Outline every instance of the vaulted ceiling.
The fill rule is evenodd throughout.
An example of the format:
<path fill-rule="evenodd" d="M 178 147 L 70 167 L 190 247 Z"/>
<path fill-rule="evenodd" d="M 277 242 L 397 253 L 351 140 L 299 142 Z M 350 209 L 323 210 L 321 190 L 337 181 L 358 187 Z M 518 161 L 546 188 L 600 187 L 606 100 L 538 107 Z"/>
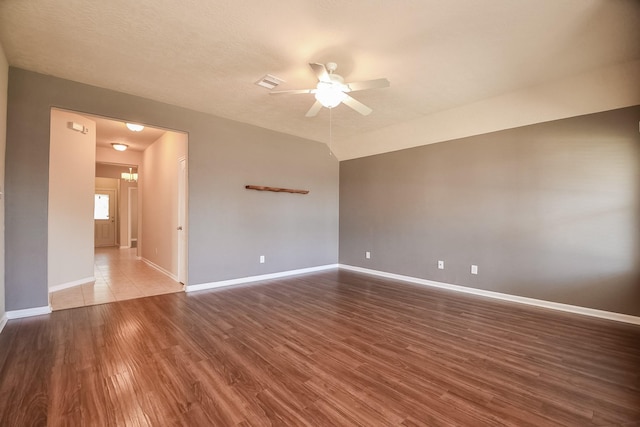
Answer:
<path fill-rule="evenodd" d="M 387 77 L 391 87 L 353 93 L 353 97 L 374 109 L 372 114 L 364 117 L 342 104 L 331 111 L 331 141 L 339 158 L 350 158 L 428 143 L 459 134 L 449 129 L 474 125 L 460 134 L 482 132 L 589 111 L 584 100 L 564 109 L 565 99 L 542 105 L 534 94 L 557 93 L 556 88 L 583 82 L 585 87 L 593 86 L 591 82 L 609 78 L 621 93 L 639 89 L 636 71 L 640 70 L 640 3 L 636 0 L 445 0 L 293 0 L 265 1 L 145 0 L 132 1 L 40 0 L 4 0 L 0 2 L 0 39 L 10 65 L 161 101 L 317 141 L 329 142 L 329 110 L 323 109 L 316 118 L 304 117 L 314 100 L 311 94 L 270 96 L 268 90 L 254 84 L 267 73 L 285 80 L 278 89 L 314 88 L 316 80 L 307 63 L 334 61 L 347 82 Z M 504 116 L 501 112 L 519 110 L 531 118 L 508 117 L 501 122 L 487 124 L 486 113 L 496 107 L 493 117 Z M 637 100 L 610 101 L 613 107 Z M 535 107 L 550 113 L 530 113 L 535 102 Z"/>

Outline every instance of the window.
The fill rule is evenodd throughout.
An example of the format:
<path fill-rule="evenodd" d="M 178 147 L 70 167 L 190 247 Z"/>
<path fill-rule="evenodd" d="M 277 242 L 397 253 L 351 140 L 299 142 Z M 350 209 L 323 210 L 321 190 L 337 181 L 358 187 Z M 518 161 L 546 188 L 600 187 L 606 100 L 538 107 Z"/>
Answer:
<path fill-rule="evenodd" d="M 109 194 L 95 194 L 94 215 L 94 220 L 109 220 Z"/>

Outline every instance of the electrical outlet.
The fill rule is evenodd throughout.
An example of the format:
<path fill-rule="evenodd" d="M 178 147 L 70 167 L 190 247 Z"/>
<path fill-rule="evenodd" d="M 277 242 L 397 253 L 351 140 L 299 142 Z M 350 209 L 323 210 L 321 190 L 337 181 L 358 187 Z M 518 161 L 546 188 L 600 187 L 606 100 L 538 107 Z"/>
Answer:
<path fill-rule="evenodd" d="M 438 262 L 438 269 L 444 269 L 444 261 L 440 260 Z"/>
<path fill-rule="evenodd" d="M 371 252 L 367 251 L 365 253 L 365 257 L 366 259 L 370 259 L 371 257 Z"/>
<path fill-rule="evenodd" d="M 476 275 L 478 274 L 478 266 L 476 265 L 471 265 L 471 274 Z"/>
<path fill-rule="evenodd" d="M 259 261 L 261 264 L 265 263 L 265 257 L 264 255 L 260 255 Z"/>

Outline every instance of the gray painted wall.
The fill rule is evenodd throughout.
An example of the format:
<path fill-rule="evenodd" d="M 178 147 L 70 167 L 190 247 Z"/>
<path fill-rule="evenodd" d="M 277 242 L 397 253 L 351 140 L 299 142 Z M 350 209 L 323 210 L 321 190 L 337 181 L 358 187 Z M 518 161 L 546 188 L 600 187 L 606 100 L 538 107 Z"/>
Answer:
<path fill-rule="evenodd" d="M 534 125 L 369 157 L 340 162 L 340 263 L 486 290 L 640 316 L 640 134 L 638 130 L 640 106 Z M 470 275 L 470 264 L 479 265 L 479 275 Z M 445 270 L 437 269 L 437 260 L 445 260 Z M 371 259 L 365 259 L 365 251 L 371 251 Z"/>
<path fill-rule="evenodd" d="M 326 145 L 130 95 L 10 67 L 9 80 L 6 167 L 6 310 L 15 310 L 47 305 L 47 214 L 49 125 L 50 107 L 56 107 L 182 131 L 189 133 L 189 267 L 189 285 L 335 263 L 337 259 L 338 203 L 338 162 L 328 154 Z M 243 189 L 245 184 L 251 184 L 310 189 L 308 196 L 257 192 Z M 258 255 L 266 255 L 267 263 L 258 264 Z"/>
<path fill-rule="evenodd" d="M 8 74 L 9 67 L 4 52 L 2 45 L 0 43 L 0 191 L 4 192 L 5 184 L 5 154 L 6 140 L 7 96 Z M 5 248 L 5 196 L 0 197 L 0 328 L 2 328 L 2 322 L 5 315 L 5 264 L 4 260 Z"/>

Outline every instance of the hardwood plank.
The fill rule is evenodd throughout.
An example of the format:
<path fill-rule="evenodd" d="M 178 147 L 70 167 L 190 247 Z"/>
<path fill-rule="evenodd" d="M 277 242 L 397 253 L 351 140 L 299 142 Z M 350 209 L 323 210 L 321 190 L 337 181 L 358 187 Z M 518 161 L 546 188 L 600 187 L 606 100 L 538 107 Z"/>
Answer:
<path fill-rule="evenodd" d="M 190 294 L 171 294 L 60 311 L 45 316 L 9 321 L 0 337 L 0 425 L 205 425 L 238 426 L 287 425 L 436 426 L 636 426 L 640 424 L 640 327 L 438 290 L 351 272 L 337 270 Z"/>

